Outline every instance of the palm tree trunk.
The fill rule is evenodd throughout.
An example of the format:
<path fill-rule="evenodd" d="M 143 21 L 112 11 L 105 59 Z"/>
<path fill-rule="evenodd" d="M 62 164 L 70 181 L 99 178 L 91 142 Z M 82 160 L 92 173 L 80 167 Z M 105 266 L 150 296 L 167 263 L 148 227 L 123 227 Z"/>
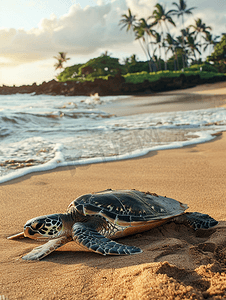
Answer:
<path fill-rule="evenodd" d="M 139 38 L 139 42 L 142 49 L 143 50 L 148 61 L 149 68 L 149 72 L 152 72 L 152 68 L 150 60 L 148 53 L 147 53 L 145 48 Z"/>
<path fill-rule="evenodd" d="M 183 68 L 185 68 L 186 55 L 184 49 L 184 32 L 183 34 L 184 26 L 184 17 L 182 13 L 182 28 L 183 26 L 182 35 L 182 58 Z"/>
<path fill-rule="evenodd" d="M 195 58 L 196 63 L 197 61 L 197 57 L 196 56 L 195 49 L 193 49 L 194 56 Z"/>
<path fill-rule="evenodd" d="M 164 48 L 164 54 L 165 58 L 164 62 L 165 70 L 167 70 L 167 66 L 166 57 L 166 51 Z M 160 22 L 161 30 L 161 34 L 162 40 L 163 42 L 163 36 L 164 38 L 163 31 L 162 22 L 161 24 Z"/>
<path fill-rule="evenodd" d="M 152 58 L 150 53 L 149 46 L 149 42 L 148 40 L 146 47 L 149 58 L 149 66 L 150 72 L 153 72 L 154 71 Z"/>
<path fill-rule="evenodd" d="M 151 72 L 155 72 L 156 70 L 156 66 L 154 61 L 152 57 L 150 52 L 149 45 L 151 44 L 153 50 L 153 46 L 150 40 L 150 37 L 147 33 L 147 50 L 149 57 L 149 59 L 151 67 Z"/>
<path fill-rule="evenodd" d="M 176 51 L 176 55 L 177 65 L 177 70 L 179 70 L 179 62 L 177 53 Z"/>
<path fill-rule="evenodd" d="M 200 53 L 199 57 L 201 60 L 202 62 L 202 37 L 200 33 L 200 51 L 201 55 Z"/>
<path fill-rule="evenodd" d="M 161 47 L 159 44 L 158 48 L 159 46 L 159 70 L 161 70 Z"/>
<path fill-rule="evenodd" d="M 148 58 L 148 56 L 145 49 L 140 40 L 139 38 L 138 40 L 139 42 L 141 47 L 145 54 L 146 58 Z"/>
<path fill-rule="evenodd" d="M 176 49 L 173 50 L 174 60 L 174 70 L 177 71 L 177 63 L 176 56 L 177 58 Z"/>
<path fill-rule="evenodd" d="M 157 67 L 156 62 L 154 59 L 154 54 L 153 43 L 151 42 L 151 38 L 150 36 L 150 40 L 149 44 L 151 44 L 151 48 L 153 48 L 151 50 L 153 54 L 153 56 L 151 57 L 153 57 L 152 61 L 153 65 L 153 71 L 156 72 L 157 71 Z"/>

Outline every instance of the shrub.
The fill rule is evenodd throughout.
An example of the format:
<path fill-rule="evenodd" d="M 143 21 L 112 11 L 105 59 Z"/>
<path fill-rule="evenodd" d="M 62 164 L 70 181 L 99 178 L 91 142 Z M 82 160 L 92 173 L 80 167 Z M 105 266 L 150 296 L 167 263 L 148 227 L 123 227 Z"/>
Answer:
<path fill-rule="evenodd" d="M 202 71 L 217 73 L 218 73 L 218 70 L 213 66 L 209 64 L 205 63 L 203 64 L 196 64 L 191 66 L 190 68 L 186 68 L 186 70 L 199 71 L 200 71 L 200 68 L 202 68 Z"/>
<path fill-rule="evenodd" d="M 92 75 L 92 77 L 95 77 L 111 75 L 115 75 L 119 72 L 118 71 L 123 69 L 122 64 L 121 66 L 118 60 L 120 59 L 116 58 L 113 58 L 107 55 L 102 55 L 98 57 L 90 60 L 87 63 L 80 66 L 78 74 L 80 76 L 86 72 L 83 71 L 88 70 L 88 71 L 85 76 Z"/>
<path fill-rule="evenodd" d="M 75 65 L 74 65 L 70 67 L 65 68 L 65 70 L 58 75 L 57 78 L 60 81 L 64 82 L 68 80 L 70 80 L 77 77 L 77 75 L 79 71 L 79 68 L 83 65 L 81 64 L 77 64 Z"/>
<path fill-rule="evenodd" d="M 216 76 L 224 76 L 224 74 L 220 73 L 211 72 L 203 71 L 201 72 L 200 70 L 196 71 L 197 70 L 191 70 L 191 68 L 187 68 L 184 72 L 180 71 L 161 71 L 154 73 L 143 72 L 137 73 L 129 73 L 125 75 L 124 75 L 126 82 L 135 84 L 144 82 L 146 80 L 153 82 L 159 80 L 160 78 L 171 77 L 179 77 L 182 73 L 186 76 L 195 75 L 199 75 L 201 79 L 202 78 L 207 79 Z"/>

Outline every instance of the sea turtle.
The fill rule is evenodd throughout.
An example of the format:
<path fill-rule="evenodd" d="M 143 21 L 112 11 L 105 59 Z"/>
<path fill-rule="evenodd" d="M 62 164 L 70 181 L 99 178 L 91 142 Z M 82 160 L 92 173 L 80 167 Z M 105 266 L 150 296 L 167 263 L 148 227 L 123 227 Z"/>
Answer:
<path fill-rule="evenodd" d="M 207 229 L 219 223 L 208 215 L 195 212 L 191 213 L 184 213 L 188 206 L 176 200 L 148 192 L 144 193 L 136 190 L 109 190 L 83 195 L 71 202 L 65 214 L 55 214 L 42 216 L 29 220 L 24 227 L 24 232 L 12 236 L 7 239 L 13 239 L 25 237 L 40 240 L 49 240 L 47 243 L 34 249 L 22 258 L 26 260 L 40 260 L 55 250 L 68 242 L 73 241 L 88 250 L 104 255 L 127 255 L 141 253 L 141 249 L 133 246 L 129 246 L 118 243 L 110 239 L 118 238 L 137 233 L 142 232 L 161 225 L 169 221 L 176 220 L 181 223 L 188 224 L 195 229 L 202 228 Z"/>

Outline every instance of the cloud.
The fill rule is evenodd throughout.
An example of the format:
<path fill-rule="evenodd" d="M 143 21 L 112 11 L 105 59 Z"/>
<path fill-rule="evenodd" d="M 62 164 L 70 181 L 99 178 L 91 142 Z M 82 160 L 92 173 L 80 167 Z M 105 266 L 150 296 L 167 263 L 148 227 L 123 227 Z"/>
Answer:
<path fill-rule="evenodd" d="M 69 12 L 58 19 L 55 15 L 41 20 L 37 28 L 32 28 L 30 31 L 1 28 L 0 31 L 0 52 L 2 57 L 9 58 L 15 64 L 20 64 L 50 58 L 58 52 L 63 51 L 70 53 L 70 55 L 82 55 L 92 53 L 99 48 L 104 48 L 112 46 L 116 44 L 121 45 L 125 45 L 133 41 L 133 37 L 120 30 L 118 23 L 122 14 L 126 8 L 126 2 L 118 0 L 110 3 L 98 5 L 94 7 L 87 6 L 83 10 L 78 3 L 70 7 Z"/>
<path fill-rule="evenodd" d="M 26 31 L 22 29 L 18 30 L 5 28 L 0 28 L 0 58 L 6 59 L 0 61 L 0 64 L 6 66 L 16 65 L 50 59 L 60 51 L 68 52 L 68 56 L 76 56 L 87 55 L 95 53 L 99 50 L 105 49 L 110 51 L 118 48 L 120 52 L 130 52 L 134 53 L 134 38 L 133 34 L 129 34 L 124 30 L 120 30 L 119 22 L 121 15 L 127 12 L 128 6 L 138 18 L 151 16 L 157 0 L 111 0 L 111 2 L 97 1 L 97 6 L 81 8 L 79 4 L 72 5 L 67 14 L 63 15 L 58 19 L 53 13 L 49 18 L 45 18 L 40 21 L 36 28 Z M 194 10 L 194 16 L 186 18 L 186 23 L 195 17 L 202 17 L 204 22 L 208 25 L 213 26 L 217 33 L 225 32 L 226 16 L 223 10 L 226 4 L 222 4 L 220 9 L 218 5 L 206 0 L 200 0 L 203 4 L 198 3 L 199 9 Z M 196 0 L 189 1 L 189 7 L 194 6 L 198 6 Z M 170 9 L 168 2 L 163 0 L 163 4 L 167 4 L 167 8 Z M 210 3 L 209 7 L 203 3 Z"/>
<path fill-rule="evenodd" d="M 200 18 L 202 19 L 205 24 L 206 22 L 206 26 L 210 26 L 212 29 L 211 33 L 218 35 L 219 35 L 226 32 L 226 13 L 225 13 L 218 11 L 217 11 L 213 13 L 213 10 L 209 7 L 196 14 L 194 14 L 194 17 L 195 19 Z M 192 20 L 191 23 L 194 24 L 194 20 Z M 225 6 L 225 10 L 226 12 L 226 8 Z"/>
<path fill-rule="evenodd" d="M 145 18 L 149 17 L 152 13 L 154 9 L 154 7 L 158 1 L 156 0 L 126 0 L 127 8 L 128 6 L 131 10 L 132 14 L 136 15 L 139 18 Z"/>

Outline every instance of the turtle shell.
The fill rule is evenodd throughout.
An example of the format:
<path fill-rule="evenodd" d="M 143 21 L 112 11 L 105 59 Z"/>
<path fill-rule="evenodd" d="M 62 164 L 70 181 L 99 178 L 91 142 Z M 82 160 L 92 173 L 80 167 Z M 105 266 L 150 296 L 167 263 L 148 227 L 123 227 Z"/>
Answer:
<path fill-rule="evenodd" d="M 173 199 L 156 195 L 158 194 L 147 192 L 142 192 L 134 190 L 104 190 L 106 191 L 83 195 L 74 200 L 69 206 L 68 209 L 73 206 L 81 213 L 84 215 L 94 215 L 98 214 L 104 217 L 113 223 L 123 226 L 136 226 L 144 224 L 151 221 L 161 220 L 171 218 L 183 214 L 188 207 L 187 205 Z"/>

